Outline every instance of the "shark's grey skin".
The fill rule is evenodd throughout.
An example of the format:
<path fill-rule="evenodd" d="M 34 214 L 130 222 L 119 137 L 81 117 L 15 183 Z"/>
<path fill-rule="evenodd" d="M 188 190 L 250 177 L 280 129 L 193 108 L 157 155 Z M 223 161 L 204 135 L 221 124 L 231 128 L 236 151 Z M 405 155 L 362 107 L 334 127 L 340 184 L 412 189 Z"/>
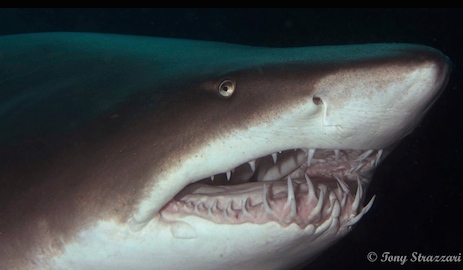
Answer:
<path fill-rule="evenodd" d="M 4 269 L 283 269 L 299 265 L 347 233 L 369 208 L 373 199 L 363 208 L 364 191 L 375 168 L 398 141 L 413 130 L 445 87 L 450 69 L 448 59 L 439 51 L 425 46 L 405 44 L 377 44 L 299 48 L 259 48 L 211 42 L 85 33 L 43 33 L 0 37 L 0 261 Z"/>

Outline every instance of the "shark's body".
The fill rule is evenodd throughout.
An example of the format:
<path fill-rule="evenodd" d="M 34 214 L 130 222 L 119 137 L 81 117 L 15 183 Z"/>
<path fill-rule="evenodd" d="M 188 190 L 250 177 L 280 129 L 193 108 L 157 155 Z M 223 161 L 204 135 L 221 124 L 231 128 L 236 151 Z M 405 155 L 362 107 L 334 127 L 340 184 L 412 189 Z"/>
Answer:
<path fill-rule="evenodd" d="M 0 37 L 0 261 L 5 269 L 286 269 L 304 262 L 347 233 L 372 204 L 363 207 L 364 191 L 375 168 L 396 142 L 413 130 L 445 86 L 449 71 L 449 60 L 438 51 L 425 46 L 401 44 L 379 44 L 301 48 L 257 48 L 220 43 L 83 33 L 46 33 Z"/>

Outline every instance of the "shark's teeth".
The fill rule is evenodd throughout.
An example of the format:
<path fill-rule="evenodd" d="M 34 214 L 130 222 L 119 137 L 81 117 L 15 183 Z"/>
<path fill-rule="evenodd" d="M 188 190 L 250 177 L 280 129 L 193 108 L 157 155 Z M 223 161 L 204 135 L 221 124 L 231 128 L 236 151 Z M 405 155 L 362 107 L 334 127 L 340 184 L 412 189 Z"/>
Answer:
<path fill-rule="evenodd" d="M 216 207 L 217 201 L 215 200 L 212 206 L 208 207 L 208 216 L 210 217 L 214 217 L 213 211 L 212 213 L 214 207 Z"/>
<path fill-rule="evenodd" d="M 224 219 L 228 219 L 229 220 L 231 219 L 229 215 L 228 214 L 228 210 L 231 204 L 231 201 L 229 201 L 227 206 L 225 209 L 224 207 L 222 211 Z"/>
<path fill-rule="evenodd" d="M 272 153 L 271 155 L 274 162 L 275 164 L 277 161 L 277 153 Z"/>
<path fill-rule="evenodd" d="M 310 167 L 313 157 L 315 153 L 315 149 L 310 149 L 308 150 L 307 165 Z"/>
<path fill-rule="evenodd" d="M 312 169 L 317 173 L 323 170 L 323 166 L 329 166 L 330 172 L 333 172 L 332 176 L 342 176 L 351 179 L 357 174 L 362 173 L 368 173 L 369 170 L 373 170 L 380 162 L 383 153 L 383 149 L 362 151 L 360 150 L 342 150 L 338 149 L 328 150 L 320 150 L 313 148 L 302 148 L 293 150 L 297 151 L 302 151 L 306 153 L 306 163 L 302 164 L 302 153 L 292 154 L 293 151 L 289 150 L 283 152 L 279 151 L 268 155 L 267 158 L 271 157 L 275 165 L 271 165 L 266 162 L 261 163 L 262 167 L 258 165 L 261 159 L 255 159 L 247 162 L 250 169 L 247 173 L 243 173 L 247 168 L 242 169 L 241 165 L 230 170 L 224 173 L 230 184 L 241 184 L 252 179 L 256 179 L 256 177 L 260 177 L 258 181 L 275 181 L 279 172 L 282 177 L 286 175 L 292 170 L 297 170 L 297 165 L 301 164 L 300 166 Z M 246 175 L 244 180 L 239 177 L 232 177 L 239 166 L 239 175 Z M 208 181 L 207 177 L 205 183 L 210 183 L 214 181 L 217 175 L 212 175 Z M 224 183 L 220 181 L 215 185 L 220 185 Z M 332 151 L 332 155 L 328 155 L 328 151 Z M 271 177 L 266 178 L 266 174 Z"/>
<path fill-rule="evenodd" d="M 219 210 L 218 206 L 218 202 L 219 201 L 215 200 L 215 204 L 213 206 L 213 210 L 218 211 Z"/>
<path fill-rule="evenodd" d="M 206 187 L 192 188 L 192 194 L 184 193 L 181 198 L 186 198 L 180 201 L 176 198 L 166 208 L 175 213 L 184 212 L 212 220 L 219 223 L 241 223 L 250 222 L 265 223 L 269 221 L 279 222 L 283 226 L 293 223 L 305 228 L 313 227 L 314 233 L 321 235 L 327 230 L 331 233 L 335 229 L 343 226 L 355 224 L 368 210 L 373 202 L 374 198 L 363 208 L 364 185 L 368 184 L 368 178 L 364 178 L 368 171 L 378 165 L 382 158 L 383 150 L 346 150 L 334 149 L 319 150 L 306 148 L 293 151 L 275 152 L 266 157 L 266 160 L 257 159 L 248 161 L 249 167 L 241 165 L 233 169 L 217 175 L 213 175 L 200 184 L 208 184 L 213 187 Z M 250 193 L 246 193 L 247 188 L 243 186 L 234 188 L 235 184 L 245 184 L 249 181 Z M 289 170 L 283 166 L 299 166 L 293 171 Z M 350 190 L 356 181 L 357 186 L 354 191 Z M 215 192 L 213 186 L 221 186 Z M 330 171 L 323 171 L 327 165 Z M 270 155 L 274 163 L 269 162 Z"/>
<path fill-rule="evenodd" d="M 328 230 L 331 224 L 332 220 L 330 217 L 329 219 L 325 220 L 322 224 L 317 227 L 315 231 L 315 235 L 318 236 L 320 235 Z"/>
<path fill-rule="evenodd" d="M 312 182 L 307 174 L 304 175 L 305 177 L 308 188 L 308 192 L 307 201 L 309 204 L 311 201 L 316 199 L 315 191 L 314 190 L 314 186 Z"/>
<path fill-rule="evenodd" d="M 372 205 L 375 199 L 376 195 L 374 195 L 370 200 L 366 206 L 364 206 L 358 215 L 354 216 L 346 223 L 342 226 L 351 226 L 357 223 L 363 216 L 364 215 L 368 212 Z"/>
<path fill-rule="evenodd" d="M 348 193 L 344 193 L 342 199 L 341 203 L 341 207 L 344 208 L 347 202 L 348 197 Z"/>
<path fill-rule="evenodd" d="M 344 174 L 347 175 L 352 174 L 358 172 L 361 168 L 365 166 L 365 164 L 364 163 L 360 163 L 355 167 L 353 167 L 348 171 Z"/>
<path fill-rule="evenodd" d="M 335 178 L 338 182 L 344 193 L 349 193 L 349 188 L 347 184 L 341 179 L 337 176 L 334 176 Z"/>
<path fill-rule="evenodd" d="M 362 184 L 359 178 L 357 176 L 357 189 L 354 201 L 352 204 L 352 209 L 356 214 L 356 212 L 358 208 L 360 203 L 360 199 L 362 198 L 363 192 Z"/>
<path fill-rule="evenodd" d="M 326 190 L 326 186 L 322 184 L 321 187 L 319 185 L 319 196 L 317 204 L 308 217 L 308 220 L 312 221 L 312 220 L 316 221 L 317 220 L 321 217 L 321 212 L 323 205 L 324 199 L 324 195 Z"/>
<path fill-rule="evenodd" d="M 290 223 L 297 215 L 296 204 L 294 190 L 293 184 L 291 179 L 290 176 L 288 176 L 287 181 L 288 192 L 287 199 L 285 206 L 285 207 L 290 209 L 290 210 L 289 214 L 285 217 L 285 221 L 286 223 Z"/>
<path fill-rule="evenodd" d="M 251 160 L 253 161 L 249 161 L 248 163 L 253 173 L 254 171 L 255 173 L 256 165 L 256 160 Z"/>
<path fill-rule="evenodd" d="M 293 200 L 295 199 L 294 189 L 291 178 L 289 175 L 287 178 L 288 195 L 287 200 L 287 204 L 288 204 Z"/>
<path fill-rule="evenodd" d="M 268 194 L 269 186 L 267 186 L 264 182 L 263 187 L 262 200 L 264 209 L 267 214 L 273 215 L 275 214 L 273 210 L 271 208 L 268 202 L 269 198 L 268 199 Z"/>
<path fill-rule="evenodd" d="M 241 203 L 242 203 L 241 205 L 242 213 L 244 217 L 250 217 L 251 215 L 249 213 L 247 209 L 248 207 L 248 199 L 247 197 L 244 201 L 242 198 Z"/>
<path fill-rule="evenodd" d="M 334 202 L 334 206 L 331 212 L 331 217 L 336 218 L 338 218 L 339 217 L 341 212 L 341 208 L 340 204 L 338 200 L 335 200 Z"/>
<path fill-rule="evenodd" d="M 368 150 L 366 151 L 358 157 L 357 157 L 356 161 L 359 162 L 363 161 L 366 158 L 371 155 L 371 153 L 375 150 Z"/>
<path fill-rule="evenodd" d="M 328 201 L 330 202 L 330 206 L 329 207 L 326 211 L 327 214 L 328 212 L 328 214 L 332 212 L 333 208 L 335 203 L 334 203 L 336 199 L 336 195 L 334 191 L 332 189 L 330 192 L 329 190 Z"/>
<path fill-rule="evenodd" d="M 381 150 L 378 150 L 378 152 L 376 156 L 374 166 L 377 167 L 380 161 L 383 151 L 383 149 L 379 149 Z"/>

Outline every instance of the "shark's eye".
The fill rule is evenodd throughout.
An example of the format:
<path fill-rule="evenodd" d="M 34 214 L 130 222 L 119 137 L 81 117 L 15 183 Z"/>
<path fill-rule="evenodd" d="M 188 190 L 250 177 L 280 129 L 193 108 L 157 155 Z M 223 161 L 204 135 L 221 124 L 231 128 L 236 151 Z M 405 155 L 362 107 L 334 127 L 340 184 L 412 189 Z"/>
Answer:
<path fill-rule="evenodd" d="M 235 82 L 231 80 L 227 79 L 221 82 L 218 88 L 218 94 L 223 97 L 227 98 L 231 96 L 233 93 L 235 89 Z"/>

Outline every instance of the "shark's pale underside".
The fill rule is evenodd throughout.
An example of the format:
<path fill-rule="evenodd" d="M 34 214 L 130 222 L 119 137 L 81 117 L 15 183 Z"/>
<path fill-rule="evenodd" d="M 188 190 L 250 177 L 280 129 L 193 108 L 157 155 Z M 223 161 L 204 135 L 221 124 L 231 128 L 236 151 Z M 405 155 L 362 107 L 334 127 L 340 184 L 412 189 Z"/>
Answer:
<path fill-rule="evenodd" d="M 425 46 L 405 44 L 379 44 L 286 48 L 262 48 L 201 41 L 86 33 L 42 33 L 0 37 L 0 269 L 286 269 L 299 266 L 347 233 L 372 205 L 374 197 L 364 201 L 365 190 L 375 169 L 398 141 L 413 130 L 445 87 L 450 69 L 450 62 L 441 52 Z"/>

